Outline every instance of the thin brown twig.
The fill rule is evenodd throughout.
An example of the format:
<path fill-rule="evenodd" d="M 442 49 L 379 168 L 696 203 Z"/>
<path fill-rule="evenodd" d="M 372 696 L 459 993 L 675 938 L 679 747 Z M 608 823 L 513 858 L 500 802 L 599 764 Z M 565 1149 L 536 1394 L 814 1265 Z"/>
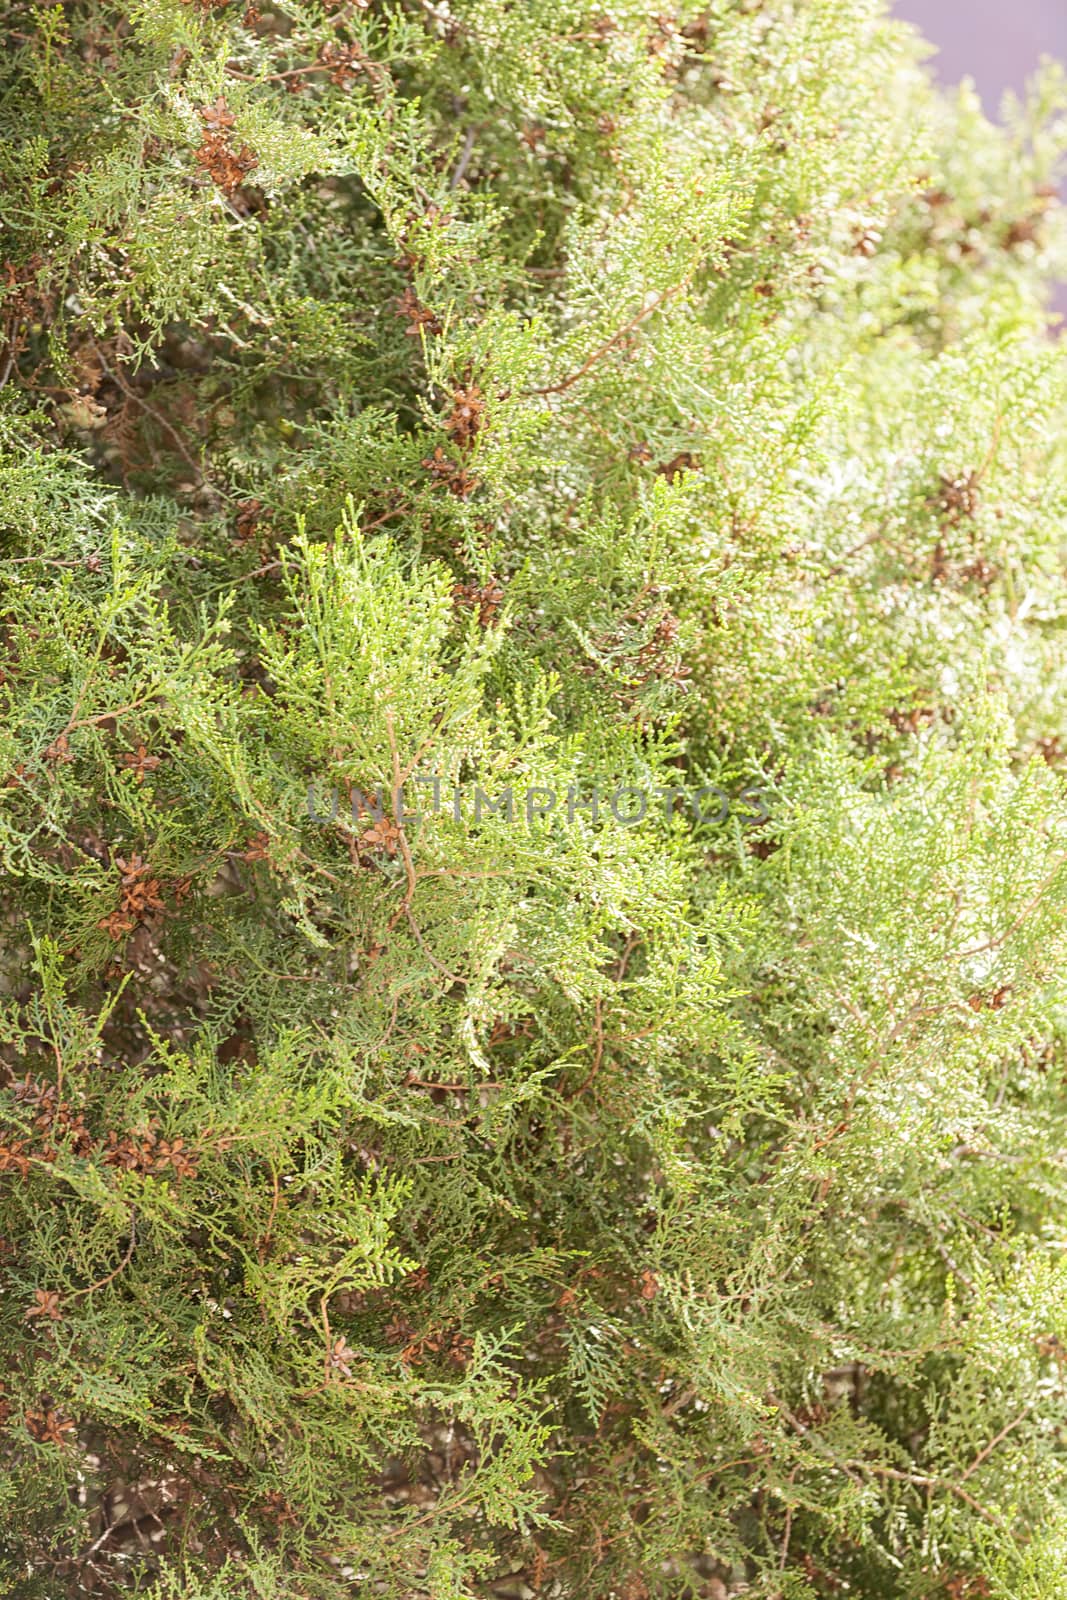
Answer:
<path fill-rule="evenodd" d="M 641 937 L 640 933 L 635 930 L 628 935 L 617 965 L 615 969 L 614 976 L 616 982 L 621 982 L 625 975 L 629 960 Z"/>
<path fill-rule="evenodd" d="M 454 973 L 439 960 L 428 947 L 409 906 L 404 906 L 403 910 L 410 928 L 419 946 L 428 959 L 446 977 L 453 983 L 462 984 L 465 980 L 459 975 Z M 389 928 L 394 925 L 390 921 Z"/>
<path fill-rule="evenodd" d="M 563 392 L 578 382 L 629 333 L 665 304 L 668 299 L 682 291 L 687 286 L 684 282 L 661 292 L 623 327 L 589 356 L 579 369 L 564 379 L 554 384 L 525 391 L 526 396 L 542 396 Z"/>
<path fill-rule="evenodd" d="M 960 960 L 996 949 L 1006 943 L 1023 923 L 1040 902 L 1048 888 L 1067 861 L 1067 854 L 1058 858 L 1054 866 L 1041 882 L 1033 895 L 1004 933 L 981 944 L 951 954 L 947 959 Z"/>
<path fill-rule="evenodd" d="M 401 917 L 409 913 L 417 885 L 417 878 L 409 843 L 403 825 L 398 816 L 394 815 L 394 826 L 396 827 L 407 879 L 406 893 L 403 902 L 388 924 L 390 932 Z M 394 789 L 394 813 L 399 809 L 399 797 L 403 784 L 400 760 L 392 712 L 387 709 L 384 714 L 391 754 Z"/>
<path fill-rule="evenodd" d="M 601 998 L 597 997 L 594 1004 L 594 1059 L 591 1067 L 581 1084 L 565 1098 L 576 1099 L 583 1095 L 598 1074 L 602 1062 L 604 1050 L 603 1003 Z"/>
<path fill-rule="evenodd" d="M 156 421 L 171 438 L 182 458 L 196 477 L 199 484 L 203 485 L 208 481 L 202 468 L 189 452 L 183 440 L 169 421 L 130 386 L 116 368 L 111 368 L 97 345 L 93 349 L 105 374 L 109 376 L 126 397 Z"/>
<path fill-rule="evenodd" d="M 259 1242 L 258 1253 L 261 1262 L 265 1260 L 272 1238 L 273 1228 L 280 1201 L 280 1188 L 277 1170 L 272 1163 L 272 1185 L 273 1191 L 270 1211 L 267 1222 L 266 1230 Z"/>
<path fill-rule="evenodd" d="M 402 1086 L 406 1087 L 410 1086 L 423 1087 L 429 1089 L 439 1089 L 453 1092 L 465 1090 L 469 1091 L 489 1087 L 502 1087 L 498 1080 L 487 1080 L 473 1084 L 458 1082 L 436 1082 L 432 1080 L 426 1080 L 408 1075 L 403 1080 Z"/>
<path fill-rule="evenodd" d="M 790 1501 L 786 1503 L 784 1532 L 779 1554 L 779 1570 L 784 1571 L 786 1567 L 791 1539 L 794 1507 Z M 790 1472 L 788 1480 L 790 1485 L 794 1484 L 800 1466 L 795 1466 Z"/>
<path fill-rule="evenodd" d="M 5 330 L 4 337 L 8 347 L 8 352 L 2 373 L 0 373 L 0 388 L 4 387 L 8 381 L 14 368 L 18 354 L 18 337 L 19 327 L 17 317 Z"/>
<path fill-rule="evenodd" d="M 320 1306 L 326 1341 L 325 1358 L 325 1378 L 328 1385 L 331 1380 L 331 1358 L 333 1346 L 331 1329 L 328 1316 L 326 1296 L 323 1295 Z"/>
<path fill-rule="evenodd" d="M 450 191 L 455 190 L 463 179 L 473 154 L 478 128 L 472 125 L 467 131 L 461 153 L 456 167 L 450 178 L 448 187 Z"/>
<path fill-rule="evenodd" d="M 0 565 L 5 566 L 27 564 L 35 562 L 42 565 L 59 568 L 76 568 L 85 566 L 82 559 L 63 561 L 34 555 L 22 557 L 0 557 Z"/>
<path fill-rule="evenodd" d="M 126 1250 L 122 1259 L 116 1267 L 102 1279 L 82 1289 L 73 1292 L 66 1298 L 75 1299 L 85 1295 L 90 1295 L 111 1283 L 125 1268 L 132 1258 L 136 1244 L 136 1212 L 131 1210 L 130 1237 Z"/>
<path fill-rule="evenodd" d="M 1033 1409 L 1032 1403 L 1025 1407 L 1023 1411 L 1009 1423 L 982 1449 L 962 1475 L 961 1482 L 969 1478 L 984 1462 L 1004 1439 L 1018 1426 L 1023 1422 Z"/>
<path fill-rule="evenodd" d="M 938 1254 L 955 1278 L 959 1280 L 969 1292 L 975 1292 L 975 1285 L 973 1281 L 957 1264 L 941 1240 L 934 1240 L 934 1247 Z"/>
<path fill-rule="evenodd" d="M 845 1464 L 858 1471 L 900 1482 L 919 1488 L 934 1489 L 939 1488 L 955 1495 L 965 1503 L 985 1521 L 1005 1534 L 1009 1531 L 1002 1519 L 985 1507 L 958 1483 L 953 1480 L 932 1475 L 913 1473 L 862 1461 L 851 1461 Z"/>
<path fill-rule="evenodd" d="M 876 531 L 867 536 L 842 555 L 834 565 L 825 572 L 824 577 L 828 578 L 838 575 L 853 556 L 865 549 L 884 540 L 892 520 L 892 511 L 883 518 Z M 890 494 L 899 472 L 901 462 L 897 460 L 891 464 L 883 491 L 887 497 Z"/>
<path fill-rule="evenodd" d="M 242 582 L 247 580 L 264 576 L 280 568 L 283 563 L 279 560 L 274 560 L 248 573 L 242 575 L 240 579 L 234 580 L 236 582 Z"/>
<path fill-rule="evenodd" d="M 1006 1535 L 1009 1531 L 1004 1522 L 962 1487 L 962 1483 L 934 1475 L 911 1472 L 862 1460 L 842 1458 L 795 1416 L 779 1401 L 772 1397 L 772 1401 L 786 1421 L 820 1453 L 845 1473 L 854 1483 L 861 1481 L 859 1475 L 879 1477 L 927 1490 L 940 1489 L 955 1496 L 966 1504 L 985 1521 Z"/>
<path fill-rule="evenodd" d="M 84 726 L 95 726 L 142 708 L 153 697 L 149 695 L 117 709 L 82 718 L 76 718 L 70 721 L 64 730 L 64 734 L 68 734 L 75 729 Z"/>

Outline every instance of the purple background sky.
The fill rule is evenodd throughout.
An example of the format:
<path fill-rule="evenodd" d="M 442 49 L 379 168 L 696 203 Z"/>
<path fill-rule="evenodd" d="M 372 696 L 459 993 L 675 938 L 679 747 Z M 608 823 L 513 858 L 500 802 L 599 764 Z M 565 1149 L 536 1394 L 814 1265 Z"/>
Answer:
<path fill-rule="evenodd" d="M 918 25 L 930 42 L 939 48 L 939 54 L 931 60 L 931 66 L 946 83 L 956 83 L 964 76 L 973 76 L 988 115 L 996 116 L 1004 89 L 1021 90 L 1043 53 L 1067 61 L 1067 0 L 896 0 L 895 11 L 900 17 Z"/>

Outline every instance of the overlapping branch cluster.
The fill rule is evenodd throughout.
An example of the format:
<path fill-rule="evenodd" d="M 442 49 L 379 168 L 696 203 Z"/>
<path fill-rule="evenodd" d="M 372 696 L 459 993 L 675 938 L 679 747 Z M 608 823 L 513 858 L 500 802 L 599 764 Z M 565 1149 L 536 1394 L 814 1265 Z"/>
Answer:
<path fill-rule="evenodd" d="M 2 7 L 0 223 L 0 1595 L 268 1600 L 735 1600 L 1055 1600 L 1067 1590 L 1064 1395 L 1067 888 L 1064 370 L 1043 287 L 1065 255 L 1055 191 L 1067 94 L 1051 69 L 1007 132 L 930 90 L 911 38 L 874 0 L 358 0 L 83 4 Z M 690 806 L 624 827 L 608 806 L 567 805 L 513 827 L 509 795 L 759 794 L 761 816 Z M 483 804 L 426 808 L 417 831 L 388 798 L 425 772 Z M 309 791 L 353 802 L 313 815 Z"/>

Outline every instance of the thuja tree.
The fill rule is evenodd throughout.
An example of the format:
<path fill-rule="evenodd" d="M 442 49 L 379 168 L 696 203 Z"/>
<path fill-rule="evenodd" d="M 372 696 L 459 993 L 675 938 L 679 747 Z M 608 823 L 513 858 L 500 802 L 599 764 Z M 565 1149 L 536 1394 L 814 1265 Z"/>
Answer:
<path fill-rule="evenodd" d="M 525 0 L 128 0 L 4 6 L 0 397 L 0 1593 L 26 1600 L 141 1594 L 164 1600 L 514 1597 L 1053 1600 L 1067 1588 L 1065 1489 L 1067 882 L 1064 369 L 1044 289 L 1064 259 L 1054 196 L 1067 96 L 1051 68 L 998 130 L 969 95 L 936 97 L 916 39 L 871 0 Z"/>

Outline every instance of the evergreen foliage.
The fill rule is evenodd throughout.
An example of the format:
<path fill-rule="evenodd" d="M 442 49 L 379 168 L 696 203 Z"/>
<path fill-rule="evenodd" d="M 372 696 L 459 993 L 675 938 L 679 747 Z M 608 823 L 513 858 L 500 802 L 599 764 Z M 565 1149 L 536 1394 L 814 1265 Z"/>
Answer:
<path fill-rule="evenodd" d="M 1066 371 L 1045 288 L 1067 257 L 1053 190 L 1067 136 L 1067 84 L 1049 67 L 1004 130 L 930 87 L 915 34 L 858 0 L 260 0 L 73 0 L 2 6 L 0 258 L 0 1593 L 24 1600 L 139 1594 L 154 1600 L 528 1599 L 1053 1600 L 1067 1592 L 1067 988 Z M 676 788 L 684 798 L 626 826 L 607 798 Z M 701 788 L 736 797 L 722 815 L 687 805 Z M 521 797 L 552 788 L 555 811 L 529 815 Z"/>

